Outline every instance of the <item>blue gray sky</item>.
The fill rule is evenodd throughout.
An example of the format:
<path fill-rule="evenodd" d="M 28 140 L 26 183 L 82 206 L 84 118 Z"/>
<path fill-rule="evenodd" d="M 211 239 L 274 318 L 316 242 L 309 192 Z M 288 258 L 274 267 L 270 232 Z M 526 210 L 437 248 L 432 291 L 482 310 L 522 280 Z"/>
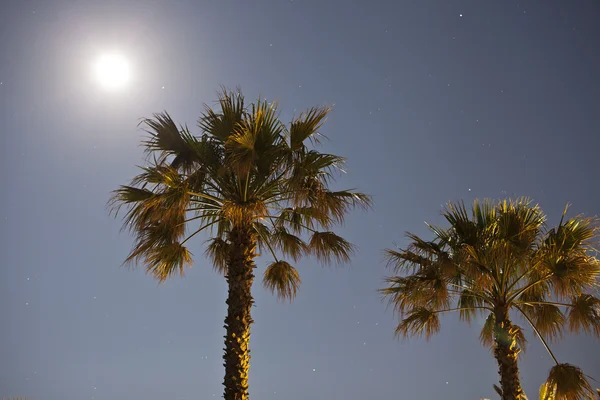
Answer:
<path fill-rule="evenodd" d="M 376 293 L 386 273 L 381 249 L 405 244 L 404 231 L 426 235 L 424 221 L 439 223 L 441 205 L 450 200 L 531 196 L 557 223 L 565 203 L 572 202 L 571 213 L 600 214 L 600 193 L 596 185 L 600 124 L 600 4 L 596 1 L 515 1 L 435 0 L 407 1 L 273 0 L 165 1 L 4 0 L 0 14 L 0 174 L 2 185 L 0 200 L 0 395 L 49 400 L 208 399 L 221 397 L 226 283 L 203 257 L 201 237 L 191 247 L 196 262 L 183 279 L 175 278 L 160 286 L 141 270 L 120 268 L 133 240 L 104 209 L 110 191 L 130 180 L 142 160 L 138 119 L 166 109 L 177 121 L 194 126 L 204 103 L 212 104 L 220 85 L 240 86 L 250 100 L 260 96 L 279 101 L 284 120 L 313 105 L 336 105 L 323 131 L 329 138 L 323 149 L 348 157 L 347 174 L 339 180 L 341 187 L 356 187 L 375 196 L 374 211 L 353 214 L 340 231 L 360 248 L 351 265 L 341 268 L 322 268 L 310 259 L 298 263 L 303 283 L 295 304 L 282 304 L 256 284 L 250 384 L 251 398 L 267 400 L 344 399 L 464 399 L 497 398 L 491 386 L 498 381 L 496 361 L 478 342 L 479 320 L 469 327 L 450 314 L 442 320 L 442 332 L 427 343 L 424 339 L 396 340 L 392 334 L 397 321 Z M 90 77 L 90 64 L 100 53 L 121 51 L 132 63 L 132 82 L 121 91 L 105 92 Z M 557 356 L 600 378 L 599 342 L 586 336 L 572 336 L 555 346 Z M 529 350 L 521 358 L 522 379 L 527 392 L 533 399 L 552 362 L 531 334 Z M 258 259 L 259 275 L 268 260 Z"/>

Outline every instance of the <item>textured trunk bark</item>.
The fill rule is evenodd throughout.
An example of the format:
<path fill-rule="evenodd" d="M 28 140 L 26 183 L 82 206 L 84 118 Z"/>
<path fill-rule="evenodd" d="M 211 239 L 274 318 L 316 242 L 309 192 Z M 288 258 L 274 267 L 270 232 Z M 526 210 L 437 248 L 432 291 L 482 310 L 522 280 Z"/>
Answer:
<path fill-rule="evenodd" d="M 517 360 L 520 350 L 516 342 L 515 333 L 506 310 L 501 309 L 495 311 L 495 345 L 494 354 L 499 366 L 500 381 L 502 392 L 502 400 L 527 400 L 520 384 L 519 372 Z"/>
<path fill-rule="evenodd" d="M 225 330 L 226 328 L 224 363 L 225 368 L 224 389 L 224 400 L 249 400 L 248 387 L 248 376 L 250 360 L 249 342 L 250 338 L 250 327 L 253 322 L 251 315 L 251 308 L 254 302 L 251 292 L 252 285 L 254 278 L 253 270 L 255 265 L 253 260 L 256 256 L 256 239 L 255 235 L 250 227 L 236 227 L 228 234 L 232 250 L 229 256 L 226 280 L 228 284 L 227 315 L 225 319 Z"/>

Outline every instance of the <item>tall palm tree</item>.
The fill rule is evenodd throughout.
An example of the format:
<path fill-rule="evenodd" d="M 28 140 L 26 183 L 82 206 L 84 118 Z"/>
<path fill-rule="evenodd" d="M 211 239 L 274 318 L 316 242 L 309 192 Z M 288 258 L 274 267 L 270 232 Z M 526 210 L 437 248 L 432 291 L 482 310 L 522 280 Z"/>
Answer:
<path fill-rule="evenodd" d="M 311 254 L 324 263 L 347 262 L 355 246 L 331 231 L 334 225 L 342 222 L 351 208 L 370 206 L 370 197 L 352 190 L 330 191 L 329 185 L 344 162 L 344 158 L 314 150 L 321 136 L 318 132 L 331 108 L 315 107 L 293 119 L 288 128 L 280 121 L 276 104 L 261 100 L 246 106 L 241 92 L 224 90 L 219 95 L 220 111 L 206 107 L 199 121 L 200 135 L 195 137 L 186 126 L 178 127 L 167 113 L 155 114 L 153 118 L 142 121 L 150 137 L 143 144 L 148 155 L 147 164 L 131 183 L 116 190 L 109 203 L 116 213 L 122 205 L 129 206 L 123 224 L 137 238 L 125 263 L 135 262 L 145 264 L 147 271 L 161 282 L 192 264 L 192 256 L 185 244 L 202 231 L 210 234 L 205 253 L 212 261 L 215 268 L 225 276 L 228 286 L 224 363 L 225 369 L 224 398 L 228 400 L 248 400 L 249 342 L 253 298 L 251 290 L 254 278 L 255 259 L 260 253 L 269 253 L 273 260 L 264 271 L 263 285 L 282 299 L 291 301 L 296 295 L 300 282 L 299 273 L 289 262 Z"/>
<path fill-rule="evenodd" d="M 386 279 L 387 286 L 381 290 L 402 317 L 395 334 L 406 336 L 423 334 L 428 338 L 440 330 L 439 314 L 456 311 L 468 322 L 477 314 L 487 317 L 480 336 L 483 344 L 491 347 L 499 367 L 500 386 L 497 390 L 503 400 L 520 400 L 525 398 L 519 379 L 518 356 L 526 343 L 524 329 L 513 323 L 514 317 L 519 317 L 529 325 L 545 346 L 555 363 L 540 391 L 543 399 L 582 399 L 594 392 L 581 369 L 571 365 L 559 363 L 549 346 L 551 340 L 560 338 L 564 331 L 578 332 L 583 331 L 600 337 L 600 300 L 595 296 L 599 287 L 600 263 L 595 254 L 593 244 L 598 238 L 595 219 L 578 216 L 565 220 L 566 209 L 558 226 L 548 229 L 543 211 L 527 199 L 473 202 L 472 213 L 468 212 L 463 203 L 449 203 L 442 213 L 450 227 L 445 229 L 427 224 L 434 236 L 430 242 L 409 233 L 410 244 L 407 249 L 386 250 L 389 263 L 397 275 Z"/>

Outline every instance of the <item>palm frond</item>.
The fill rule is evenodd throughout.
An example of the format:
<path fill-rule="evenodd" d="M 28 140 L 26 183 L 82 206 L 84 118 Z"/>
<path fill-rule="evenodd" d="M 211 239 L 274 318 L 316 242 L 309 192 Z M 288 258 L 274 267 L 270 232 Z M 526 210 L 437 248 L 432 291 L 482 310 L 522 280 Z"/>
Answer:
<path fill-rule="evenodd" d="M 327 264 L 334 262 L 343 263 L 349 262 L 351 256 L 355 250 L 355 247 L 348 241 L 332 232 L 314 232 L 312 235 L 308 245 L 308 251 L 316 256 L 318 260 Z"/>
<path fill-rule="evenodd" d="M 552 304 L 535 304 L 535 305 L 522 308 L 523 312 L 530 318 L 538 332 L 546 338 L 550 340 L 555 340 L 561 338 L 565 324 L 565 317 L 560 308 Z"/>
<path fill-rule="evenodd" d="M 429 229 L 434 235 L 436 241 L 440 243 L 440 245 L 444 246 L 448 245 L 452 240 L 452 229 L 445 229 L 435 225 L 430 224 L 426 222 L 425 223 Z"/>
<path fill-rule="evenodd" d="M 546 381 L 540 388 L 540 400 L 584 400 L 593 398 L 594 391 L 582 370 L 574 365 L 563 363 L 552 367 Z"/>
<path fill-rule="evenodd" d="M 562 298 L 579 295 L 584 292 L 587 288 L 597 286 L 600 275 L 600 264 L 596 258 L 586 254 L 571 254 L 570 255 L 553 257 L 545 265 L 548 271 L 551 275 L 550 283 L 552 289 L 557 297 Z"/>
<path fill-rule="evenodd" d="M 485 321 L 479 336 L 480 341 L 482 345 L 486 347 L 493 348 L 495 343 L 494 339 L 495 325 L 495 316 L 492 311 L 488 316 Z"/>
<path fill-rule="evenodd" d="M 514 200 L 506 200 L 499 203 L 498 210 L 498 232 L 499 238 L 511 244 L 513 249 L 521 252 L 530 248 L 534 243 L 546 219 L 538 205 L 532 205 L 532 201 L 527 198 L 521 198 Z"/>
<path fill-rule="evenodd" d="M 258 159 L 259 155 L 255 146 L 260 131 L 256 126 L 252 126 L 249 121 L 242 121 L 228 138 L 225 144 L 225 148 L 227 156 L 227 164 L 229 168 L 233 169 L 240 175 L 245 175 L 250 171 Z"/>
<path fill-rule="evenodd" d="M 173 167 L 156 162 L 146 167 L 140 167 L 144 172 L 138 175 L 132 179 L 132 185 L 138 185 L 151 184 L 160 186 L 162 189 L 171 188 L 178 188 L 182 186 L 183 180 L 177 169 L 173 168 Z"/>
<path fill-rule="evenodd" d="M 205 250 L 205 256 L 211 260 L 213 264 L 214 269 L 222 275 L 226 275 L 227 271 L 227 264 L 228 256 L 230 249 L 230 244 L 225 240 L 219 237 L 214 237 L 206 241 L 210 244 L 208 244 Z"/>
<path fill-rule="evenodd" d="M 290 229 L 295 233 L 300 233 L 306 230 L 310 231 L 316 229 L 316 224 L 320 224 L 322 226 L 331 226 L 331 218 L 320 210 L 313 207 L 287 207 L 281 210 L 275 222 L 277 226 L 285 227 Z"/>
<path fill-rule="evenodd" d="M 280 250 L 283 254 L 291 257 L 296 261 L 306 254 L 308 246 L 301 238 L 290 233 L 283 227 L 278 227 L 273 230 L 269 239 L 270 239 L 276 248 Z"/>
<path fill-rule="evenodd" d="M 189 135 L 189 138 L 186 133 L 185 139 L 192 152 L 195 153 L 195 170 L 191 169 L 192 173 L 194 173 L 198 176 L 213 178 L 219 175 L 219 170 L 223 169 L 225 160 L 225 150 L 220 144 L 218 140 L 216 140 L 208 134 L 204 134 L 198 139 Z M 191 187 L 198 188 L 196 184 Z M 214 187 L 215 191 L 220 188 Z"/>
<path fill-rule="evenodd" d="M 190 198 L 186 193 L 176 190 L 167 190 L 160 193 L 156 193 L 145 199 L 135 202 L 128 202 L 129 209 L 125 215 L 123 221 L 123 229 L 127 229 L 133 232 L 141 232 L 145 229 L 155 225 L 168 230 L 163 233 L 171 233 L 177 240 L 181 237 L 185 230 L 184 222 L 186 214 L 186 210 L 189 204 Z M 123 204 L 126 202 L 125 197 L 132 192 L 127 188 L 121 188 L 118 192 L 114 194 L 114 201 Z"/>
<path fill-rule="evenodd" d="M 272 228 L 261 222 L 254 222 L 253 225 L 254 229 L 258 235 L 257 237 L 258 239 L 258 248 L 261 254 L 271 251 L 270 244 L 272 241 L 271 234 L 272 236 Z"/>
<path fill-rule="evenodd" d="M 520 282 L 517 282 L 515 277 L 514 286 L 514 290 L 509 291 L 510 298 L 521 303 L 536 302 L 540 302 L 546 300 L 551 295 L 550 284 L 549 280 L 547 279 L 548 275 L 543 271 L 538 268 L 527 270 L 527 277 L 521 277 Z"/>
<path fill-rule="evenodd" d="M 555 250 L 559 253 L 564 253 L 579 249 L 593 238 L 596 234 L 597 226 L 597 218 L 587 218 L 579 215 L 564 222 L 564 214 L 563 218 L 558 226 L 548 231 L 544 244 L 548 247 Z"/>
<path fill-rule="evenodd" d="M 153 114 L 153 118 L 145 118 L 141 120 L 140 124 L 145 126 L 150 136 L 148 140 L 144 142 L 148 151 L 160 151 L 178 153 L 185 150 L 185 144 L 182 139 L 180 134 L 180 130 L 169 114 L 165 112 Z"/>
<path fill-rule="evenodd" d="M 477 225 L 479 230 L 485 230 L 491 225 L 496 222 L 496 212 L 497 210 L 494 203 L 492 201 L 486 200 L 482 202 L 477 199 L 474 199 L 472 210 L 473 214 L 473 218 Z"/>
<path fill-rule="evenodd" d="M 403 272 L 414 273 L 419 270 L 428 266 L 431 265 L 431 260 L 428 258 L 414 252 L 407 250 L 401 250 L 385 249 L 385 257 L 387 261 L 387 266 L 395 272 Z"/>
<path fill-rule="evenodd" d="M 440 330 L 440 324 L 438 315 L 433 311 L 423 307 L 417 307 L 408 312 L 405 318 L 402 319 L 396 329 L 396 335 L 401 335 L 405 338 L 409 336 L 418 336 L 425 335 L 426 339 L 428 339 Z"/>
<path fill-rule="evenodd" d="M 321 199 L 312 202 L 312 207 L 318 209 L 324 215 L 329 216 L 328 220 L 322 220 L 318 221 L 326 228 L 330 227 L 328 221 L 338 223 L 343 223 L 345 217 L 351 209 L 358 207 L 365 209 L 367 209 L 371 206 L 372 202 L 370 197 L 364 194 L 348 190 L 344 191 L 338 191 L 334 192 L 330 191 L 325 191 Z"/>
<path fill-rule="evenodd" d="M 107 207 L 110 213 L 116 217 L 120 211 L 122 206 L 129 206 L 130 210 L 128 214 L 132 217 L 137 213 L 141 213 L 145 209 L 147 210 L 151 204 L 157 204 L 151 200 L 154 195 L 152 191 L 143 188 L 139 188 L 132 186 L 122 185 L 118 189 L 113 191 L 107 203 Z M 131 227 L 130 222 L 131 222 L 131 218 L 124 224 L 122 229 L 127 229 Z M 137 212 L 133 211 L 137 208 Z"/>
<path fill-rule="evenodd" d="M 417 253 L 425 256 L 429 258 L 438 257 L 446 254 L 442 249 L 440 245 L 433 241 L 426 241 L 422 239 L 418 236 L 409 232 L 405 235 L 411 242 L 408 249 Z"/>
<path fill-rule="evenodd" d="M 155 113 L 152 118 L 146 118 L 142 120 L 140 124 L 145 126 L 144 130 L 150 135 L 149 139 L 143 142 L 146 148 L 147 153 L 160 152 L 160 160 L 165 160 L 167 156 L 175 156 L 170 165 L 174 168 L 184 167 L 189 169 L 196 158 L 193 149 L 193 144 L 196 140 L 185 127 L 179 128 L 167 112 Z"/>
<path fill-rule="evenodd" d="M 266 289 L 277 295 L 279 299 L 283 301 L 286 300 L 292 301 L 296 296 L 301 281 L 297 270 L 287 262 L 279 260 L 270 264 L 264 272 L 263 283 Z"/>
<path fill-rule="evenodd" d="M 402 313 L 409 309 L 420 307 L 430 308 L 434 310 L 440 310 L 448 308 L 450 303 L 450 298 L 443 282 L 439 280 L 437 276 L 428 276 L 424 275 L 418 276 L 415 275 L 407 277 L 402 277 L 396 276 L 385 279 L 388 286 L 378 291 L 387 298 L 395 310 Z"/>
<path fill-rule="evenodd" d="M 117 207 L 116 211 L 118 212 L 118 207 L 127 204 L 141 202 L 150 199 L 154 194 L 153 192 L 147 189 L 134 187 L 132 186 L 122 185 L 119 189 L 113 191 L 113 195 L 110 200 L 109 205 Z"/>
<path fill-rule="evenodd" d="M 476 223 L 473 222 L 470 218 L 463 201 L 456 203 L 448 203 L 442 212 L 442 216 L 448 221 L 452 228 L 455 235 L 455 239 L 459 243 L 473 246 L 477 244 L 479 239 L 479 234 Z"/>
<path fill-rule="evenodd" d="M 319 177 L 321 182 L 330 176 L 331 178 L 333 171 L 341 171 L 346 159 L 343 157 L 332 154 L 321 153 L 315 150 L 311 150 L 302 153 L 294 164 L 290 178 L 290 184 L 293 190 L 302 189 L 305 183 L 307 178 L 315 178 Z"/>
<path fill-rule="evenodd" d="M 244 97 L 239 89 L 235 91 L 229 91 L 223 87 L 222 90 L 218 93 L 219 97 L 220 112 L 216 112 L 209 106 L 205 104 L 205 110 L 198 122 L 198 126 L 206 133 L 223 143 L 233 134 L 238 125 L 242 122 L 246 109 L 244 103 Z"/>
<path fill-rule="evenodd" d="M 460 308 L 460 318 L 467 322 L 471 322 L 472 317 L 476 315 L 481 310 L 481 306 L 483 306 L 484 302 L 480 295 L 469 289 L 463 289 L 460 294 L 458 302 L 458 308 Z"/>
<path fill-rule="evenodd" d="M 491 253 L 488 248 L 483 251 L 478 247 L 465 244 L 462 248 L 459 254 L 465 256 L 465 258 L 461 264 L 461 268 L 465 275 L 469 277 L 473 282 L 475 286 L 490 290 L 491 287 L 498 284 L 496 277 L 497 275 L 494 261 L 492 262 L 493 258 L 487 253 Z"/>
<path fill-rule="evenodd" d="M 147 271 L 160 282 L 164 282 L 169 277 L 177 273 L 183 276 L 185 267 L 191 267 L 192 261 L 192 255 L 187 248 L 178 243 L 171 243 L 159 247 L 155 247 L 151 249 L 144 254 L 143 259 Z"/>
<path fill-rule="evenodd" d="M 570 219 L 565 222 L 564 218 L 558 226 L 548 231 L 539 252 L 545 259 L 546 270 L 551 276 L 552 288 L 556 295 L 561 298 L 580 295 L 588 287 L 597 287 L 600 276 L 600 264 L 597 258 L 590 255 L 595 249 L 592 244 L 592 239 L 596 237 L 598 232 L 596 219 L 579 216 Z"/>
<path fill-rule="evenodd" d="M 262 159 L 266 159 L 282 155 L 288 152 L 287 146 L 283 146 L 285 142 L 283 136 L 284 126 L 279 118 L 278 107 L 276 102 L 269 103 L 265 100 L 259 100 L 252 104 L 251 111 L 248 116 L 241 125 L 241 131 L 253 132 L 252 136 L 256 138 L 253 142 L 253 146 Z M 262 164 L 263 168 L 269 164 Z M 266 167 L 265 171 L 269 171 Z"/>
<path fill-rule="evenodd" d="M 589 294 L 583 294 L 573 299 L 567 317 L 570 331 L 575 332 L 583 331 L 589 334 L 600 336 L 600 299 Z"/>
<path fill-rule="evenodd" d="M 328 114 L 331 110 L 331 107 L 313 107 L 291 122 L 289 134 L 290 138 L 290 147 L 293 151 L 297 151 L 303 148 L 305 140 L 309 139 L 315 144 L 319 144 L 318 131 L 325 121 Z"/>

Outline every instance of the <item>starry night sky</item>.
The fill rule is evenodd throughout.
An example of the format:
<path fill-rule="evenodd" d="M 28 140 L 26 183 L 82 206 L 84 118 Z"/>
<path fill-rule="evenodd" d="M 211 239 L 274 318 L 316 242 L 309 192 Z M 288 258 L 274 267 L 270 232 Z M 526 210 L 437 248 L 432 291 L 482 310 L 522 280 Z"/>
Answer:
<path fill-rule="evenodd" d="M 208 399 L 222 396 L 222 361 L 226 284 L 203 257 L 202 237 L 191 246 L 196 262 L 183 279 L 175 278 L 160 286 L 142 271 L 120 268 L 133 240 L 104 209 L 110 191 L 130 180 L 143 160 L 138 119 L 166 109 L 179 122 L 194 126 L 204 103 L 213 103 L 220 85 L 240 86 L 250 101 L 260 95 L 279 102 L 284 120 L 313 105 L 336 104 L 322 132 L 330 138 L 323 150 L 348 157 L 347 172 L 338 185 L 357 188 L 374 196 L 374 211 L 353 213 L 340 232 L 360 247 L 352 264 L 343 268 L 323 268 L 310 258 L 299 263 L 303 286 L 294 304 L 282 304 L 256 284 L 250 390 L 253 399 L 451 399 L 498 398 L 491 386 L 498 381 L 496 361 L 478 342 L 480 320 L 468 327 L 451 314 L 442 319 L 442 332 L 427 343 L 424 339 L 397 340 L 392 336 L 397 319 L 376 292 L 386 275 L 382 248 L 405 245 L 404 231 L 426 235 L 424 222 L 441 223 L 440 206 L 450 200 L 525 195 L 537 200 L 555 224 L 566 202 L 573 202 L 572 213 L 600 214 L 597 155 L 600 142 L 600 3 L 596 1 L 452 1 L 231 0 L 179 1 L 3 0 L 0 12 L 0 175 L 3 189 L 0 198 L 0 396 L 23 396 L 31 400 Z M 100 90 L 89 77 L 91 60 L 107 49 L 121 50 L 132 62 L 134 79 L 126 90 L 110 93 Z M 600 379 L 600 343 L 586 336 L 572 336 L 555 346 L 557 356 Z M 520 358 L 525 391 L 534 398 L 552 363 L 532 334 L 528 351 Z M 269 260 L 258 259 L 259 275 Z"/>

